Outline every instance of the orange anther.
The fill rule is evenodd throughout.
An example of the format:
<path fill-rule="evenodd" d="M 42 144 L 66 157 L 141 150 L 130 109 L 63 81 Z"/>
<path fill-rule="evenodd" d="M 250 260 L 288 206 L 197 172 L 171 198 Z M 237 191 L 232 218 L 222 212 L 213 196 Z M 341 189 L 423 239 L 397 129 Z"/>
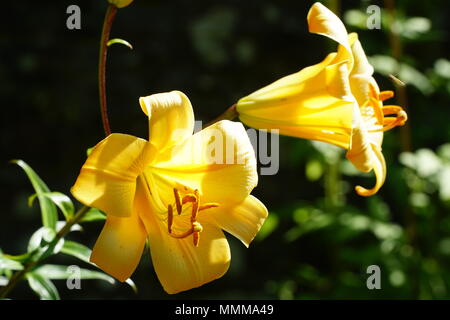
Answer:
<path fill-rule="evenodd" d="M 390 90 L 388 90 L 380 92 L 378 98 L 380 101 L 384 101 L 393 97 L 394 97 L 394 92 Z"/>
<path fill-rule="evenodd" d="M 167 222 L 169 235 L 172 232 L 171 227 L 172 229 L 173 219 L 173 210 L 172 205 L 169 204 L 168 207 L 168 218 Z"/>
<path fill-rule="evenodd" d="M 179 191 L 175 188 L 172 190 L 174 191 L 174 195 L 175 199 L 176 207 L 178 215 L 180 215 L 182 211 L 182 206 L 180 198 Z"/>

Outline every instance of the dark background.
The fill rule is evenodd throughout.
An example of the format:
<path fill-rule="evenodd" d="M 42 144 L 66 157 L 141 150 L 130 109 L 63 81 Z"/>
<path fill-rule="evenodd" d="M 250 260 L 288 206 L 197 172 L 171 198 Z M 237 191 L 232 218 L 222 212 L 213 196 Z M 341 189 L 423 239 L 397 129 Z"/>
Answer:
<path fill-rule="evenodd" d="M 145 253 L 133 278 L 140 292 L 136 295 L 124 284 L 111 285 L 97 280 L 82 281 L 82 291 L 66 289 L 64 281 L 55 281 L 64 299 L 122 298 L 143 299 L 201 298 L 264 299 L 362 299 L 450 298 L 450 253 L 449 180 L 443 179 L 443 172 L 450 170 L 449 141 L 450 89 L 448 1 L 323 1 L 343 17 L 349 31 L 357 31 L 368 56 L 394 56 L 406 66 L 398 77 L 407 83 L 404 102 L 408 103 L 409 129 L 395 129 L 385 134 L 383 149 L 388 165 L 388 178 L 380 192 L 368 200 L 353 193 L 353 185 L 371 186 L 374 182 L 372 174 L 362 176 L 351 169 L 341 152 L 304 140 L 280 137 L 280 170 L 276 176 L 262 176 L 253 194 L 263 201 L 272 214 L 258 237 L 248 250 L 231 236 L 232 264 L 225 277 L 199 288 L 173 296 L 165 294 L 151 266 L 149 252 Z M 134 51 L 118 44 L 109 48 L 107 67 L 107 98 L 112 131 L 147 137 L 147 120 L 137 103 L 140 96 L 177 89 L 186 93 L 192 102 L 197 120 L 209 121 L 243 96 L 281 77 L 320 61 L 337 46 L 328 39 L 307 33 L 306 15 L 313 1 L 152 1 L 136 0 L 131 6 L 119 10 L 112 29 L 111 38 L 124 38 L 134 46 Z M 27 207 L 27 199 L 34 191 L 21 169 L 7 162 L 12 159 L 22 159 L 34 168 L 51 189 L 68 194 L 86 157 L 86 149 L 95 145 L 103 136 L 98 100 L 97 73 L 99 39 L 107 1 L 10 1 L 2 6 L 3 26 L 0 30 L 0 104 L 2 109 L 0 143 L 0 247 L 5 253 L 18 254 L 26 250 L 28 238 L 40 225 L 39 206 Z M 390 36 L 388 18 L 392 11 L 384 10 L 382 30 L 358 29 L 358 9 L 362 15 L 371 3 L 383 8 L 392 3 L 402 27 L 395 43 Z M 92 247 L 103 224 L 97 223 L 84 224 L 84 232 L 70 234 L 69 238 Z M 366 268 L 374 263 L 382 269 L 382 290 L 368 290 Z M 81 30 L 68 30 L 66 9 L 71 3 L 81 7 Z M 382 89 L 394 89 L 394 84 L 386 78 L 387 59 L 373 65 L 384 74 L 375 74 Z M 12 293 L 11 298 L 36 298 L 24 280 Z M 50 259 L 51 263 L 68 264 L 81 263 L 69 257 L 58 256 Z M 392 52 L 396 42 L 402 47 L 400 54 Z M 412 16 L 426 19 L 406 23 Z"/>

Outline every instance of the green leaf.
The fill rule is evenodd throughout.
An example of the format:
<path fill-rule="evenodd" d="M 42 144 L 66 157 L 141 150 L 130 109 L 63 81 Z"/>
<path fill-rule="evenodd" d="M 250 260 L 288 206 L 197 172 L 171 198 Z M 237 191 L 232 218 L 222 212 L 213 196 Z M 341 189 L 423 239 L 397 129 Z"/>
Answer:
<path fill-rule="evenodd" d="M 89 261 L 92 250 L 87 247 L 79 243 L 73 241 L 67 240 L 64 244 L 61 249 L 61 252 L 70 255 L 79 259 L 87 263 L 91 264 L 93 264 Z"/>
<path fill-rule="evenodd" d="M 114 278 L 102 272 L 95 271 L 83 268 L 79 268 L 80 273 L 76 274 L 70 266 L 56 265 L 48 264 L 40 267 L 34 270 L 33 273 L 49 279 L 56 280 L 60 280 L 67 279 L 70 277 L 74 277 L 78 276 L 82 279 L 95 279 L 102 280 L 106 281 L 111 284 L 114 284 L 115 282 Z"/>
<path fill-rule="evenodd" d="M 51 229 L 55 230 L 56 226 L 57 218 L 57 209 L 54 203 L 49 199 L 42 194 L 51 192 L 47 186 L 30 166 L 21 160 L 12 160 L 11 162 L 16 164 L 20 166 L 24 170 L 30 181 L 36 193 L 39 200 L 43 226 L 47 227 Z"/>
<path fill-rule="evenodd" d="M 53 240 L 55 239 L 56 233 L 55 231 L 46 227 L 42 227 L 36 231 L 32 236 L 29 241 L 28 248 L 27 248 L 29 253 L 33 253 L 33 259 L 39 259 L 37 258 L 43 259 L 51 255 L 57 254 L 63 246 L 65 241 L 64 238 L 59 239 L 55 244 Z"/>
<path fill-rule="evenodd" d="M 132 288 L 135 294 L 138 294 L 138 289 L 136 285 L 132 279 L 130 278 L 129 278 L 124 282 L 127 284 Z"/>
<path fill-rule="evenodd" d="M 84 222 L 101 221 L 106 220 L 106 215 L 101 211 L 95 208 L 91 208 L 84 216 L 80 221 L 80 223 Z"/>
<path fill-rule="evenodd" d="M 47 198 L 53 202 L 61 211 L 65 217 L 67 221 L 71 219 L 73 217 L 75 209 L 73 204 L 69 197 L 62 193 L 58 192 L 50 192 L 48 193 L 43 193 L 42 196 Z M 37 194 L 33 194 L 29 199 L 29 206 L 31 206 L 34 200 L 37 196 Z"/>
<path fill-rule="evenodd" d="M 41 227 L 35 232 L 34 232 L 29 241 L 27 249 L 29 253 L 38 248 L 43 247 L 52 241 L 56 235 L 56 233 L 53 229 L 46 227 Z"/>
<path fill-rule="evenodd" d="M 27 273 L 27 278 L 29 285 L 34 292 L 43 300 L 59 300 L 60 298 L 59 294 L 56 288 L 52 282 L 48 279 L 39 274 L 33 273 L 35 272 Z"/>
<path fill-rule="evenodd" d="M 128 47 L 132 50 L 133 48 L 131 44 L 125 40 L 118 38 L 114 38 L 116 39 L 112 39 L 107 42 L 107 45 L 108 47 L 112 45 L 113 44 L 120 44 L 124 45 Z"/>
<path fill-rule="evenodd" d="M 23 268 L 22 264 L 9 258 L 5 255 L 1 253 L 0 254 L 0 271 L 3 270 L 22 270 Z"/>
<path fill-rule="evenodd" d="M 0 287 L 2 286 L 6 286 L 8 284 L 9 280 L 5 277 L 0 276 Z"/>
<path fill-rule="evenodd" d="M 3 254 L 4 257 L 11 260 L 18 262 L 23 262 L 27 260 L 29 258 L 30 254 L 28 252 L 20 255 L 15 255 Z"/>

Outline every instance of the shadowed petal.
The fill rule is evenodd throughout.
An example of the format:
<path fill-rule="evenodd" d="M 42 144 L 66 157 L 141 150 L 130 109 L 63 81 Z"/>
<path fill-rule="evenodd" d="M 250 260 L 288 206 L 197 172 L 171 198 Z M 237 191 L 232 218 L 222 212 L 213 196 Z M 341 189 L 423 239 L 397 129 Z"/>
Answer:
<path fill-rule="evenodd" d="M 94 149 L 83 166 L 75 184 L 72 188 L 71 191 L 75 198 L 84 204 L 90 206 L 100 209 L 110 215 L 125 217 L 132 214 L 136 183 L 136 178 L 152 160 L 155 150 L 146 140 L 140 139 L 129 135 L 113 133 L 99 143 Z"/>
<path fill-rule="evenodd" d="M 90 260 L 98 266 L 104 271 L 122 282 L 129 278 L 137 266 L 140 260 L 146 240 L 147 234 L 143 225 L 136 212 L 130 217 L 123 218 L 111 216 L 108 216 L 104 227 L 94 247 Z"/>

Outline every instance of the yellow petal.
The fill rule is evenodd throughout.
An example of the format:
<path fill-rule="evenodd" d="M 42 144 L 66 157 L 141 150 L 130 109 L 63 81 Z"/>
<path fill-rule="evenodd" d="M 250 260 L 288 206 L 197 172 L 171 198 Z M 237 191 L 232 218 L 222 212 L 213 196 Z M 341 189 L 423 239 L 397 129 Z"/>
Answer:
<path fill-rule="evenodd" d="M 128 135 L 122 134 L 112 134 L 97 144 L 83 166 L 75 184 L 71 190 L 74 197 L 85 205 L 95 207 L 111 215 L 123 217 L 130 216 L 132 213 L 137 177 L 151 161 L 154 156 L 154 148 L 145 140 Z"/>
<path fill-rule="evenodd" d="M 302 138 L 318 140 L 334 144 L 347 149 L 350 144 L 354 98 L 351 93 L 348 78 L 348 69 L 345 61 L 332 65 L 328 65 L 335 55 L 331 54 L 319 64 L 304 69 L 297 73 L 283 78 L 263 88 L 240 100 L 237 105 L 237 110 L 241 121 L 247 125 L 259 129 L 279 129 L 281 134 Z"/>
<path fill-rule="evenodd" d="M 362 196 L 371 196 L 378 192 L 378 191 L 384 183 L 386 176 L 386 165 L 384 157 L 380 149 L 378 149 L 375 145 L 371 145 L 373 151 L 371 159 L 372 161 L 372 166 L 375 173 L 376 178 L 376 182 L 375 186 L 371 189 L 367 189 L 360 186 L 356 186 L 355 189 L 358 194 Z"/>
<path fill-rule="evenodd" d="M 139 218 L 137 212 L 130 217 L 123 218 L 108 216 L 104 227 L 94 247 L 90 260 L 98 266 L 104 271 L 120 281 L 124 281 L 129 278 L 136 268 L 140 260 L 146 240 L 147 234 L 143 225 Z"/>
<path fill-rule="evenodd" d="M 369 63 L 364 51 L 358 38 L 357 34 L 353 33 L 349 35 L 349 40 L 351 44 L 352 53 L 354 58 L 354 65 L 351 71 L 350 76 L 350 83 L 353 94 L 360 105 L 363 105 L 365 101 L 369 98 L 369 82 L 376 88 L 378 88 L 377 84 L 372 76 L 374 71 L 373 67 Z"/>
<path fill-rule="evenodd" d="M 365 127 L 359 110 L 359 107 L 356 103 L 354 106 L 353 125 L 351 146 L 347 152 L 346 157 L 358 170 L 365 172 L 369 172 L 372 168 L 372 151 L 369 140 L 369 135 Z"/>
<path fill-rule="evenodd" d="M 337 61 L 348 60 L 349 64 L 349 69 L 351 70 L 353 66 L 353 60 L 349 43 L 347 30 L 341 20 L 330 10 L 317 1 L 311 8 L 308 14 L 307 19 L 309 28 L 309 32 L 325 36 L 337 42 L 342 46 L 338 52 L 336 59 Z"/>
<path fill-rule="evenodd" d="M 176 293 L 194 288 L 219 278 L 227 271 L 230 263 L 230 251 L 228 243 L 222 231 L 215 226 L 207 223 L 202 224 L 203 230 L 200 234 L 200 240 L 197 247 L 194 246 L 192 236 L 181 239 L 174 238 L 169 235 L 166 227 L 154 212 L 153 201 L 149 193 L 145 191 L 146 193 L 138 192 L 137 197 L 138 209 L 148 232 L 148 236 L 152 261 L 157 275 L 165 291 L 170 294 Z M 142 189 L 145 183 L 138 182 L 138 190 Z"/>
<path fill-rule="evenodd" d="M 180 239 L 175 239 L 161 232 L 156 231 L 149 234 L 149 239 L 152 261 L 159 280 L 167 293 L 173 294 L 194 288 L 222 277 L 228 270 L 231 258 L 228 243 L 222 231 L 214 226 L 203 225 L 203 230 L 200 234 L 200 240 L 197 248 L 193 245 L 191 237 Z"/>
<path fill-rule="evenodd" d="M 243 201 L 257 184 L 258 178 L 256 170 L 256 160 L 253 148 L 244 127 L 241 123 L 225 120 L 216 123 L 186 139 L 183 143 L 169 150 L 164 154 L 159 155 L 152 167 L 146 170 L 145 174 L 155 185 L 153 189 L 158 193 L 161 201 L 166 207 L 168 203 L 173 203 L 173 187 L 186 186 L 193 190 L 198 189 L 201 197 L 201 202 L 217 202 L 222 204 L 227 203 L 231 205 Z"/>
<path fill-rule="evenodd" d="M 194 128 L 194 116 L 192 106 L 189 100 L 185 94 L 179 91 L 171 91 L 173 92 L 161 93 L 139 98 L 140 105 L 143 111 L 149 118 L 149 141 L 161 152 L 163 150 L 179 143 L 191 135 Z"/>
<path fill-rule="evenodd" d="M 269 213 L 263 203 L 253 196 L 251 194 L 240 204 L 231 207 L 226 205 L 209 209 L 199 214 L 199 221 L 207 221 L 230 233 L 239 239 L 248 247 L 262 226 Z"/>

